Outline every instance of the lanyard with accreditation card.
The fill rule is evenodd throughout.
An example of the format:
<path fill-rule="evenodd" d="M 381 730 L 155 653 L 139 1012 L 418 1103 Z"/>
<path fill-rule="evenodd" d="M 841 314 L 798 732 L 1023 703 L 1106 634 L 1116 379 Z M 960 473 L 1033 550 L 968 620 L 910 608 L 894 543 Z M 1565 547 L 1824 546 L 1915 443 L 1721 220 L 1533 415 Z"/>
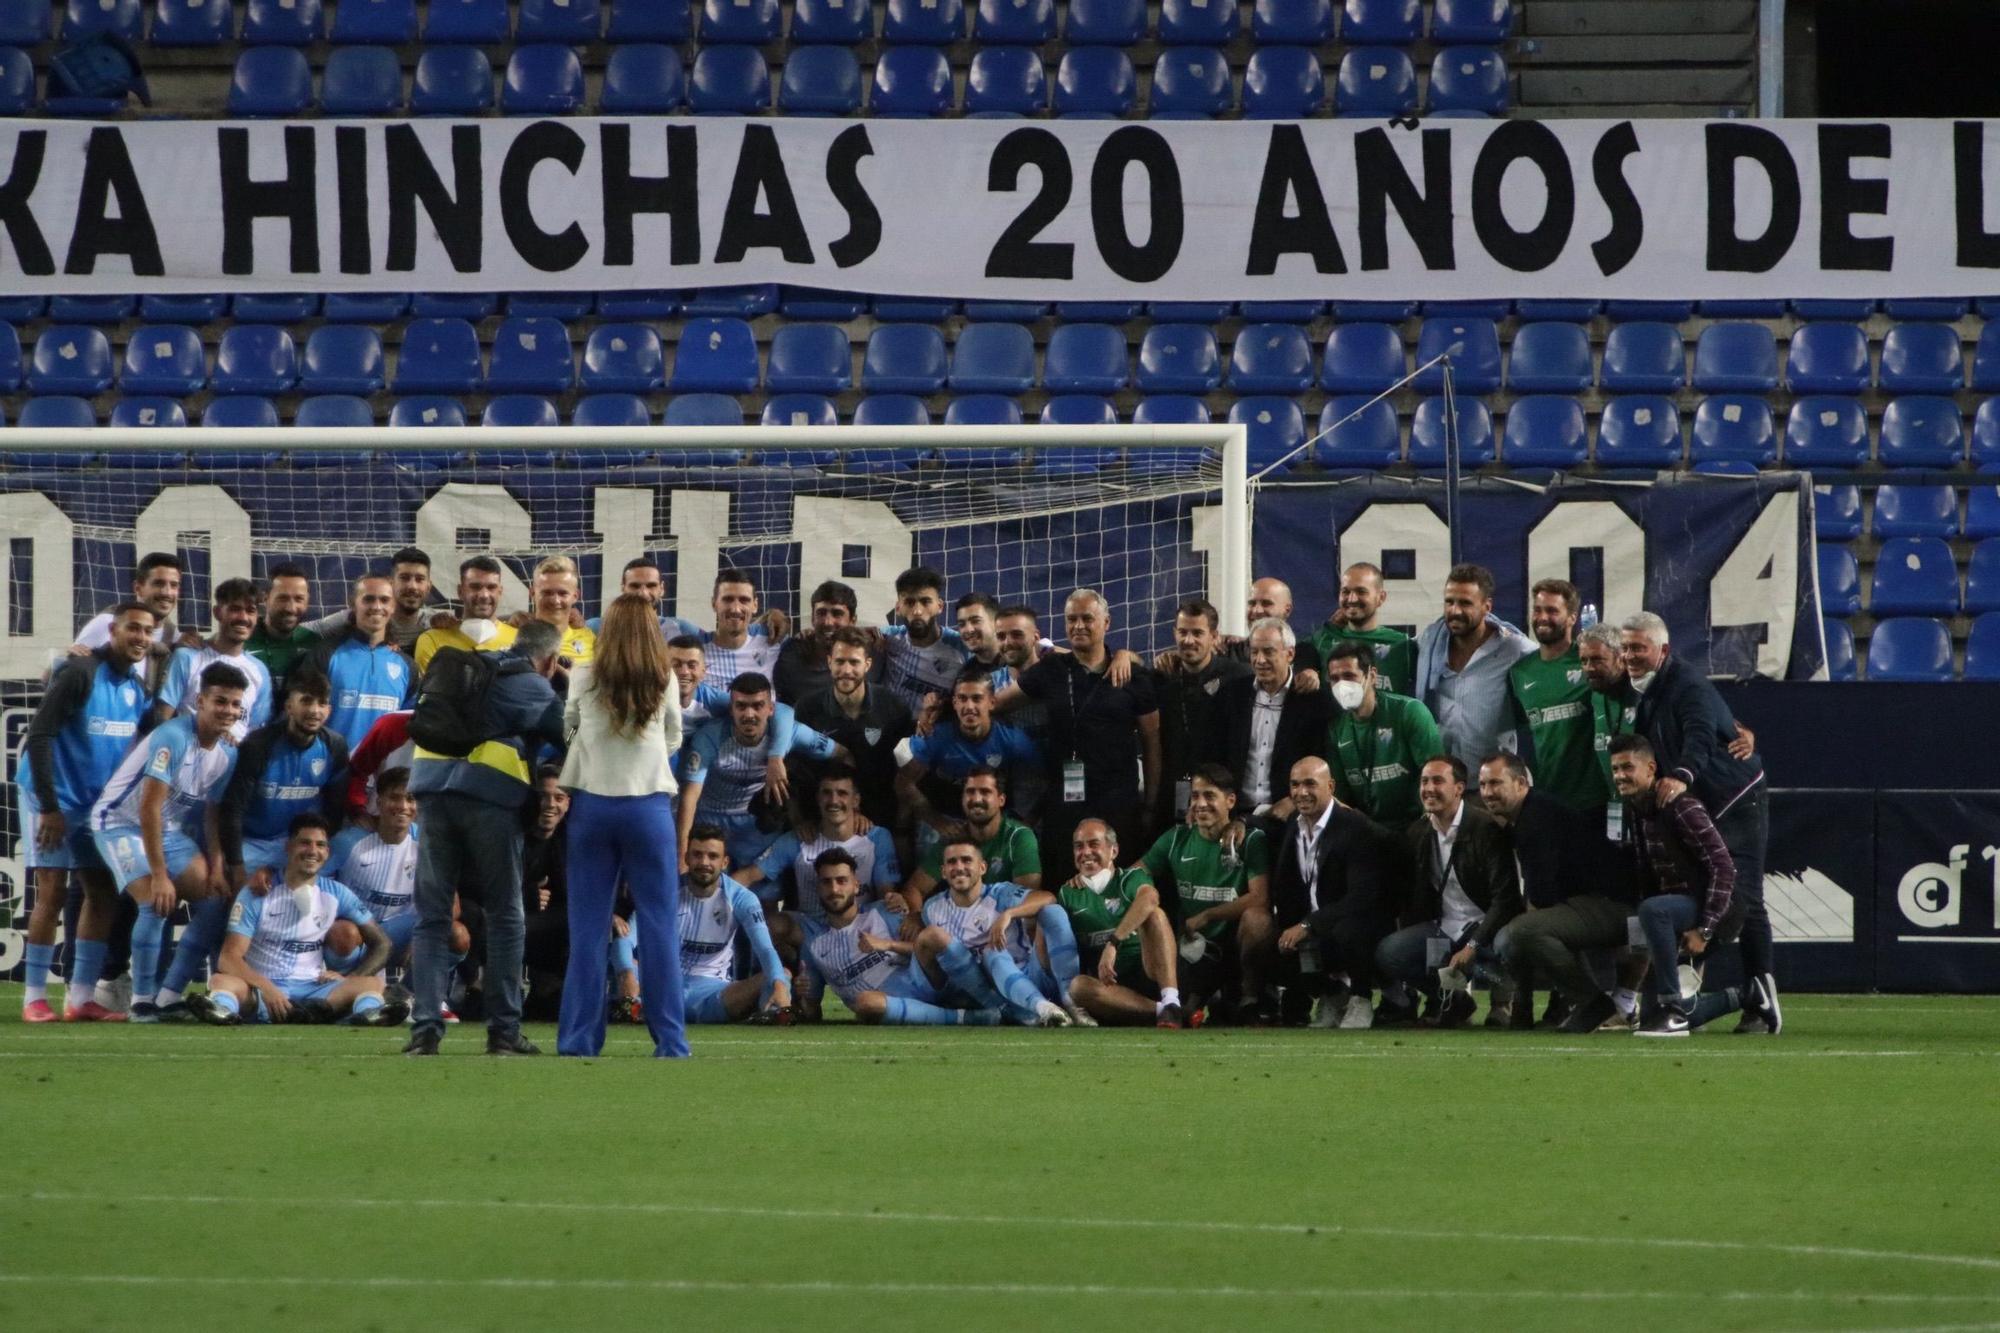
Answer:
<path fill-rule="evenodd" d="M 1065 671 L 1065 681 L 1068 697 L 1072 746 L 1072 754 L 1062 765 L 1062 799 L 1064 803 L 1082 803 L 1086 798 L 1085 766 L 1075 748 L 1080 734 L 1080 719 L 1075 687 L 1075 669 L 1080 663 Z M 1084 696 L 1083 703 L 1088 704 L 1102 680 L 1093 673 L 1091 688 Z"/>

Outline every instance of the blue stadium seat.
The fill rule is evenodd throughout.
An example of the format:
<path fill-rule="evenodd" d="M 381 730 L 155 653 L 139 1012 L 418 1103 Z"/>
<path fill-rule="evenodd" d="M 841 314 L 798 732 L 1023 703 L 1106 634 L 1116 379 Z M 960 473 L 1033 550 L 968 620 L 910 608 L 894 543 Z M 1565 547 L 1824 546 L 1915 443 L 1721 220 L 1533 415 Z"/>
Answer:
<path fill-rule="evenodd" d="M 282 425 L 276 406 L 269 397 L 249 395 L 214 398 L 203 411 L 201 424 L 205 427 L 234 428 L 275 428 Z"/>
<path fill-rule="evenodd" d="M 944 49 L 929 47 L 902 47 L 882 51 L 874 68 L 870 94 L 870 109 L 874 115 L 901 118 L 939 117 L 951 109 L 953 97 L 953 85 L 949 62 Z"/>
<path fill-rule="evenodd" d="M 1825 618 L 1823 624 L 1828 674 L 1831 681 L 1853 682 L 1859 678 L 1854 638 L 1851 629 L 1845 621 Z"/>
<path fill-rule="evenodd" d="M 451 293 L 416 293 L 411 296 L 410 316 L 417 318 L 456 318 L 476 321 L 488 318 L 498 313 L 501 300 L 497 293 L 455 292 Z"/>
<path fill-rule="evenodd" d="M 1057 30 L 1054 0 L 977 0 L 973 23 L 973 38 L 976 43 L 998 45 L 1040 45 L 1053 39 Z"/>
<path fill-rule="evenodd" d="M 846 331 L 837 324 L 796 324 L 783 324 L 770 339 L 766 387 L 773 393 L 837 394 L 853 388 L 851 346 Z"/>
<path fill-rule="evenodd" d="M 1713 394 L 1698 405 L 1691 432 L 1690 461 L 1694 464 L 1721 461 L 1747 463 L 1755 467 L 1769 466 L 1776 460 L 1777 444 L 1771 407 L 1763 398 L 1745 394 Z"/>
<path fill-rule="evenodd" d="M 1211 419 L 1207 406 L 1201 398 L 1184 394 L 1157 394 L 1144 397 L 1134 409 L 1133 424 L 1156 425 L 1209 424 Z"/>
<path fill-rule="evenodd" d="M 1607 299 L 1604 312 L 1614 322 L 1641 321 L 1654 321 L 1668 323 L 1679 323 L 1692 318 L 1695 303 L 1690 300 L 1665 300 Z"/>
<path fill-rule="evenodd" d="M 1223 51 L 1213 48 L 1162 48 L 1153 68 L 1150 99 L 1150 115 L 1155 118 L 1213 117 L 1225 113 L 1233 105 L 1234 95 L 1227 57 Z"/>
<path fill-rule="evenodd" d="M 416 40 L 418 26 L 414 0 L 341 0 L 335 10 L 329 37 L 335 45 L 357 44 L 402 45 Z"/>
<path fill-rule="evenodd" d="M 608 21 L 605 32 L 606 40 L 612 43 L 652 42 L 681 43 L 690 39 L 694 32 L 691 4 L 686 0 L 610 0 Z"/>
<path fill-rule="evenodd" d="M 1964 376 L 1959 338 L 1955 327 L 1943 324 L 1901 324 L 1890 329 L 1882 342 L 1880 377 L 1880 386 L 1886 393 L 1954 393 L 1964 385 Z"/>
<path fill-rule="evenodd" d="M 1706 392 L 1769 393 L 1778 386 L 1778 364 L 1775 340 L 1770 330 L 1759 323 L 1722 323 L 1709 324 L 1699 335 L 1696 346 L 1693 381 L 1695 388 Z"/>
<path fill-rule="evenodd" d="M 1981 328 L 1971 367 L 1970 388 L 1982 392 L 1993 392 L 2000 389 L 2000 319 L 1989 319 Z"/>
<path fill-rule="evenodd" d="M 1215 3 L 1211 0 L 1161 0 L 1159 10 L 1158 40 L 1163 47 L 1182 45 L 1209 46 L 1226 46 L 1235 39 L 1239 30 L 1238 6 L 1230 3 Z"/>
<path fill-rule="evenodd" d="M 408 316 L 411 298 L 408 294 L 382 293 L 327 293 L 323 311 L 324 318 L 330 323 L 386 323 L 401 320 Z"/>
<path fill-rule="evenodd" d="M 774 283 L 696 289 L 687 293 L 683 303 L 683 313 L 689 317 L 753 319 L 776 311 L 779 299 L 779 286 Z"/>
<path fill-rule="evenodd" d="M 1038 418 L 1039 424 L 1068 427 L 1118 425 L 1118 410 L 1110 398 L 1094 394 L 1063 394 L 1050 397 L 1045 403 Z M 1041 455 L 1050 451 L 1038 451 L 1037 463 L 1040 467 L 1044 461 Z M 1101 451 L 1087 451 L 1102 458 Z"/>
<path fill-rule="evenodd" d="M 1590 388 L 1593 378 L 1588 331 L 1580 324 L 1551 322 L 1521 324 L 1513 337 L 1507 379 L 1508 387 L 1516 393 L 1578 393 Z"/>
<path fill-rule="evenodd" d="M 1793 312 L 1799 319 L 1812 320 L 1864 321 L 1875 312 L 1878 304 L 1873 299 L 1856 298 L 1810 298 L 1791 301 L 1790 305 Z"/>
<path fill-rule="evenodd" d="M 1884 541 L 1878 553 L 1869 598 L 1870 613 L 1877 617 L 1901 615 L 1953 615 L 1960 609 L 1960 597 L 1957 570 L 1949 544 L 1938 537 L 1896 537 Z"/>
<path fill-rule="evenodd" d="M 986 48 L 975 52 L 968 70 L 964 109 L 969 116 L 1014 115 L 1031 115 L 1047 109 L 1049 99 L 1047 74 L 1038 52 L 1022 48 Z"/>
<path fill-rule="evenodd" d="M 114 364 L 110 344 L 103 331 L 92 326 L 53 325 L 44 329 L 37 340 L 26 384 L 31 394 L 72 394 L 88 396 L 104 392 L 111 387 L 114 376 Z"/>
<path fill-rule="evenodd" d="M 761 415 L 761 424 L 768 426 L 829 426 L 838 424 L 838 413 L 832 400 L 824 395 L 813 393 L 781 393 L 767 399 Z M 835 455 L 830 453 L 824 456 L 829 462 Z M 763 461 L 771 461 L 767 453 Z"/>
<path fill-rule="evenodd" d="M 28 399 L 22 404 L 17 423 L 21 427 L 57 428 L 95 428 L 98 422 L 95 410 L 87 398 L 72 395 L 49 395 Z"/>
<path fill-rule="evenodd" d="M 601 318 L 614 321 L 673 318 L 681 313 L 683 293 L 671 290 L 601 291 L 596 300 L 596 313 Z"/>
<path fill-rule="evenodd" d="M 1138 357 L 1137 386 L 1144 393 L 1209 393 L 1219 388 L 1222 380 L 1222 368 L 1216 341 L 1211 330 L 1204 326 L 1192 324 L 1157 323 L 1148 327 L 1142 339 Z"/>
<path fill-rule="evenodd" d="M 700 318 L 688 320 L 683 326 L 667 388 L 677 393 L 702 392 L 732 394 L 755 392 L 760 378 L 756 336 L 747 321 L 734 318 Z"/>
<path fill-rule="evenodd" d="M 282 117 L 299 115 L 312 105 L 312 80 L 310 67 L 303 52 L 291 47 L 259 47 L 244 50 L 237 59 L 227 98 L 228 114 L 241 117 Z"/>
<path fill-rule="evenodd" d="M 53 8 L 49 0 L 14 0 L 14 2 L 0 8 L 0 46 L 35 46 L 50 39 L 53 33 Z"/>
<path fill-rule="evenodd" d="M 112 407 L 107 424 L 116 428 L 181 428 L 187 425 L 185 410 L 180 402 L 174 398 L 157 395 L 128 395 L 120 398 Z M 111 461 L 118 462 L 117 455 L 111 455 Z"/>
<path fill-rule="evenodd" d="M 437 395 L 418 395 L 398 399 L 391 408 L 388 423 L 391 427 L 453 427 L 467 425 L 467 420 L 463 404 L 455 398 Z"/>
<path fill-rule="evenodd" d="M 1794 394 L 1859 394 L 1868 391 L 1871 379 L 1867 333 L 1858 325 L 1846 323 L 1814 323 L 1800 326 L 1791 337 L 1786 366 L 1786 384 Z"/>
<path fill-rule="evenodd" d="M 20 387 L 22 382 L 22 354 L 18 335 L 11 324 L 0 324 L 0 393 L 12 393 Z"/>
<path fill-rule="evenodd" d="M 322 0 L 247 0 L 240 41 L 246 46 L 265 45 L 308 46 L 320 40 L 324 32 Z"/>
<path fill-rule="evenodd" d="M 1713 319 L 1746 320 L 1782 319 L 1787 314 L 1787 302 L 1776 299 L 1711 299 L 1698 301 L 1695 307 L 1702 316 Z"/>
<path fill-rule="evenodd" d="M 490 398 L 482 410 L 480 425 L 492 427 L 552 427 L 560 424 L 559 414 L 554 404 L 545 397 L 532 394 L 502 394 Z M 482 449 L 482 456 L 491 456 Z M 551 453 L 547 461 L 554 461 Z"/>
<path fill-rule="evenodd" d="M 1288 397 L 1259 395 L 1240 398 L 1231 406 L 1228 421 L 1247 426 L 1249 468 L 1255 473 L 1283 462 L 1276 470 L 1281 473 L 1290 470 L 1306 459 L 1304 453 L 1288 457 L 1304 443 L 1307 437 L 1303 416 L 1296 401 Z"/>
<path fill-rule="evenodd" d="M 1975 547 L 1967 564 L 1963 610 L 1970 615 L 1980 615 L 2000 610 L 2000 539 L 1986 539 Z"/>
<path fill-rule="evenodd" d="M 1334 325 L 1328 336 L 1319 379 L 1320 387 L 1334 393 L 1378 393 L 1393 387 L 1406 373 L 1404 346 L 1399 330 L 1393 325 L 1381 323 L 1353 323 Z"/>
<path fill-rule="evenodd" d="M 16 296 L 12 297 L 0 297 L 0 320 L 15 321 L 25 321 L 39 319 L 46 315 L 49 302 L 46 296 Z M 225 311 L 227 307 L 227 299 L 223 298 Z"/>
<path fill-rule="evenodd" d="M 966 29 L 962 0 L 887 0 L 881 32 L 881 41 L 887 45 L 943 46 L 965 39 Z"/>
<path fill-rule="evenodd" d="M 1956 490 L 1952 486 L 1885 483 L 1876 490 L 1872 527 L 1873 535 L 1879 539 L 1920 536 L 1948 538 L 1958 537 L 1960 524 Z"/>
<path fill-rule="evenodd" d="M 517 46 L 507 61 L 501 88 L 500 105 L 503 114 L 511 116 L 549 116 L 570 114 L 582 108 L 585 90 L 582 65 L 575 51 L 568 47 L 550 44 Z"/>
<path fill-rule="evenodd" d="M 1343 115 L 1384 118 L 1408 115 L 1416 111 L 1418 90 L 1414 68 L 1407 53 L 1397 48 L 1381 47 L 1349 48 L 1342 58 L 1335 84 L 1335 109 Z"/>
<path fill-rule="evenodd" d="M 1588 456 L 1588 435 L 1582 404 L 1574 397 L 1557 394 L 1533 394 L 1516 398 L 1507 414 L 1500 459 L 1513 468 L 1570 468 L 1582 465 Z"/>
<path fill-rule="evenodd" d="M 558 291 L 515 292 L 506 296 L 506 311 L 509 315 L 553 318 L 567 321 L 586 319 L 594 312 L 596 296 L 590 291 Z"/>
<path fill-rule="evenodd" d="M 1978 616 L 1974 621 L 1966 641 L 1963 678 L 1969 680 L 2000 680 L 2000 613 L 1989 613 Z"/>
<path fill-rule="evenodd" d="M 1029 328 L 1014 324 L 973 324 L 961 331 L 954 347 L 949 378 L 950 388 L 956 393 L 984 393 L 1017 394 L 1027 392 L 1035 385 L 1034 338 Z"/>
<path fill-rule="evenodd" d="M 1883 302 L 1883 310 L 1892 320 L 1921 320 L 1952 321 L 1964 317 L 1973 304 L 1968 298 L 1889 298 Z"/>
<path fill-rule="evenodd" d="M 1056 301 L 1054 305 L 1054 316 L 1057 321 L 1065 323 L 1100 323 L 1122 324 L 1145 317 L 1147 308 L 1146 303 L 1141 301 Z"/>
<path fill-rule="evenodd" d="M 789 35 L 791 46 L 826 44 L 851 46 L 873 37 L 871 5 L 864 0 L 796 0 Z"/>
<path fill-rule="evenodd" d="M 130 294 L 76 296 L 58 295 L 51 299 L 48 312 L 49 318 L 56 323 L 99 324 L 117 324 L 132 316 L 137 306 L 136 298 Z"/>
<path fill-rule="evenodd" d="M 777 42 L 783 15 L 779 0 L 703 0 L 698 38 L 702 44 L 736 44 L 762 46 Z"/>
<path fill-rule="evenodd" d="M 383 116 L 395 114 L 403 104 L 402 71 L 395 52 L 388 47 L 338 47 L 328 55 L 322 78 L 321 107 L 328 116 Z"/>
<path fill-rule="evenodd" d="M 1349 45 L 1409 45 L 1420 39 L 1423 29 L 1423 13 L 1419 0 L 1345 0 L 1340 31 L 1341 41 Z"/>
<path fill-rule="evenodd" d="M 1434 0 L 1431 24 L 1431 41 L 1440 46 L 1467 44 L 1497 44 L 1507 40 L 1512 31 L 1514 16 L 1511 0 Z"/>
<path fill-rule="evenodd" d="M 1246 324 L 1238 332 L 1233 346 L 1228 378 L 1232 392 L 1262 394 L 1290 394 L 1304 392 L 1313 386 L 1314 360 L 1310 343 L 1303 327 L 1278 324 Z"/>
<path fill-rule="evenodd" d="M 1976 541 L 2000 536 L 2000 488 L 1992 484 L 1981 484 L 1968 487 L 1966 510 L 1962 530 L 1967 539 Z"/>
<path fill-rule="evenodd" d="M 1882 414 L 1878 459 L 1887 467 L 1948 468 L 1962 461 L 1965 455 L 1963 423 L 1952 397 L 1907 394 L 1890 402 Z"/>
<path fill-rule="evenodd" d="M 296 350 L 290 334 L 282 327 L 242 324 L 232 324 L 224 330 L 219 343 L 211 388 L 218 395 L 250 394 L 257 395 L 290 393 L 298 382 L 298 368 Z"/>
<path fill-rule="evenodd" d="M 96 33 L 110 33 L 136 45 L 140 41 L 143 16 L 140 0 L 68 0 L 61 29 L 61 40 L 68 42 Z"/>
<path fill-rule="evenodd" d="M 507 42 L 510 36 L 511 22 L 506 0 L 429 0 L 423 27 L 423 41 L 427 44 L 497 45 Z"/>
<path fill-rule="evenodd" d="M 869 298 L 862 293 L 796 286 L 781 286 L 779 300 L 779 312 L 789 319 L 847 321 L 857 319 L 868 312 Z"/>
<path fill-rule="evenodd" d="M 1341 321 L 1364 322 L 1385 322 L 1397 324 L 1415 317 L 1419 313 L 1420 303 L 1413 301 L 1335 301 L 1330 304 L 1334 318 Z"/>
<path fill-rule="evenodd" d="M 663 114 L 678 110 L 686 101 L 685 75 L 679 53 L 673 47 L 657 44 L 634 44 L 614 48 L 606 60 L 599 107 L 607 114 Z"/>
<path fill-rule="evenodd" d="M 883 324 L 871 333 L 864 354 L 861 387 L 865 393 L 896 393 L 935 394 L 945 386 L 948 362 L 942 334 L 936 327 L 922 324 Z"/>
<path fill-rule="evenodd" d="M 572 44 L 590 43 L 598 40 L 602 21 L 599 0 L 520 0 L 515 40 L 520 43 L 549 42 Z"/>
<path fill-rule="evenodd" d="M 1981 472 L 2000 471 L 2000 398 L 1989 398 L 1982 401 L 1975 411 L 1970 451 L 1973 468 Z"/>
<path fill-rule="evenodd" d="M 1456 392 L 1462 395 L 1495 392 L 1501 386 L 1501 358 L 1497 332 L 1492 320 L 1427 318 L 1421 323 L 1416 351 L 1416 363 L 1420 366 L 1441 355 L 1450 355 Z M 1432 366 L 1417 373 L 1414 387 L 1423 392 L 1439 392 L 1443 384 L 1442 366 Z"/>
<path fill-rule="evenodd" d="M 1244 71 L 1243 112 L 1245 119 L 1301 119 L 1317 115 L 1327 101 L 1324 76 L 1315 51 L 1302 47 L 1262 47 L 1252 52 Z"/>
<path fill-rule="evenodd" d="M 1396 409 L 1389 401 L 1364 395 L 1330 396 L 1319 417 L 1318 430 L 1323 437 L 1314 450 L 1320 466 L 1332 469 L 1373 469 L 1390 466 L 1402 461 L 1402 442 Z"/>
<path fill-rule="evenodd" d="M 1601 386 L 1608 392 L 1669 393 L 1679 390 L 1686 383 L 1686 356 L 1679 330 L 1672 323 L 1641 321 L 1614 325 L 1607 335 L 1602 359 Z"/>
<path fill-rule="evenodd" d="M 1506 319 L 1513 313 L 1512 302 L 1504 299 L 1482 299 L 1478 300 L 1433 300 L 1422 303 L 1422 314 L 1428 317 L 1462 319 L 1486 319 L 1497 323 Z"/>
<path fill-rule="evenodd" d="M 326 325 L 313 331 L 307 340 L 301 366 L 299 388 L 306 394 L 368 394 L 382 391 L 385 381 L 383 348 L 378 332 L 370 326 Z"/>
<path fill-rule="evenodd" d="M 408 107 L 413 115 L 472 116 L 491 109 L 494 104 L 493 74 L 485 53 L 476 47 L 427 47 L 417 60 Z"/>
<path fill-rule="evenodd" d="M 1022 424 L 1023 418 L 1019 403 L 1003 394 L 974 394 L 956 398 L 948 405 L 943 423 L 952 426 L 1014 426 Z M 951 448 L 938 450 L 938 458 L 951 467 L 1019 467 L 1023 455 L 1019 449 Z"/>
<path fill-rule="evenodd" d="M 768 111 L 772 101 L 772 87 L 768 68 L 761 50 L 747 46 L 714 46 L 702 48 L 696 57 L 689 83 L 689 102 L 695 114 L 752 115 Z"/>
<path fill-rule="evenodd" d="M 212 47 L 227 43 L 234 36 L 234 15 L 229 0 L 158 0 L 148 42 L 155 47 Z"/>
<path fill-rule="evenodd" d="M 626 427 L 653 424 L 646 401 L 636 393 L 618 392 L 588 393 L 578 399 L 572 413 L 571 425 L 583 426 Z"/>
<path fill-rule="evenodd" d="M 572 388 L 575 377 L 568 331 L 561 321 L 551 318 L 511 316 L 503 320 L 493 336 L 489 368 L 486 380 L 488 390 L 498 393 L 560 393 Z"/>
<path fill-rule="evenodd" d="M 1863 510 L 1859 487 L 1853 484 L 1822 485 L 1814 486 L 1814 534 L 1822 541 L 1851 541 L 1859 538 L 1863 531 Z"/>
<path fill-rule="evenodd" d="M 1490 116 L 1503 115 L 1511 104 L 1511 86 L 1509 70 L 1502 53 L 1491 48 L 1472 46 L 1458 46 L 1438 51 L 1432 61 L 1426 105 L 1429 112 L 1475 112 Z"/>
<path fill-rule="evenodd" d="M 1322 300 L 1280 300 L 1276 301 L 1244 301 L 1238 304 L 1238 312 L 1246 322 L 1269 323 L 1307 324 L 1327 314 L 1328 303 Z"/>
<path fill-rule="evenodd" d="M 1843 618 L 1857 614 L 1862 610 L 1859 566 L 1850 547 L 1822 541 L 1816 544 L 1817 573 L 1823 614 Z"/>
<path fill-rule="evenodd" d="M 1120 392 L 1130 384 L 1131 372 L 1124 331 L 1114 326 L 1097 324 L 1067 324 L 1054 329 L 1046 345 L 1043 384 L 1050 393 L 1110 394 Z"/>
<path fill-rule="evenodd" d="M 1255 0 L 1252 15 L 1252 35 L 1256 45 L 1320 45 L 1334 40 L 1335 16 L 1330 0 Z"/>
<path fill-rule="evenodd" d="M 449 318 L 412 319 L 405 327 L 397 361 L 393 386 L 396 393 L 440 394 L 476 392 L 483 379 L 478 335 L 469 321 Z"/>
<path fill-rule="evenodd" d="M 1144 0 L 1070 0 L 1063 32 L 1065 42 L 1070 46 L 1105 45 L 1127 47 L 1144 41 L 1147 25 L 1147 6 Z"/>
<path fill-rule="evenodd" d="M 1635 395 L 1608 400 L 1601 411 L 1596 456 L 1600 468 L 1636 467 L 1657 468 L 1678 466 L 1683 450 L 1678 410 L 1670 397 L 1650 395 Z"/>
<path fill-rule="evenodd" d="M 666 407 L 663 424 L 673 426 L 732 427 L 744 425 L 742 408 L 736 399 L 725 393 L 685 393 L 671 400 Z M 690 451 L 669 455 L 675 461 L 694 466 L 728 466 L 742 463 L 745 455 L 741 450 Z"/>
<path fill-rule="evenodd" d="M 862 87 L 859 63 L 850 49 L 836 45 L 798 48 L 789 54 L 782 70 L 777 100 L 779 110 L 785 114 L 843 116 L 855 114 L 861 103 Z"/>
<path fill-rule="evenodd" d="M 1089 117 L 1121 117 L 1131 112 L 1137 101 L 1137 76 L 1130 59 L 1121 48 L 1084 47 L 1066 50 L 1058 67 L 1054 89 L 1054 110 L 1058 116 Z"/>
<path fill-rule="evenodd" d="M 1482 400 L 1463 394 L 1456 399 L 1456 419 L 1461 468 L 1469 470 L 1491 464 L 1496 458 L 1495 438 L 1489 409 Z M 1421 400 L 1412 418 L 1408 461 L 1419 468 L 1442 470 L 1447 464 L 1446 418 L 1444 399 L 1439 396 Z"/>
<path fill-rule="evenodd" d="M 1848 470 L 1862 466 L 1869 457 L 1869 433 L 1866 413 L 1859 400 L 1846 397 L 1814 395 L 1795 399 L 1789 411 L 1785 436 L 1785 459 L 1787 466 L 1810 469 Z"/>
<path fill-rule="evenodd" d="M 1521 298 L 1514 303 L 1516 315 L 1524 322 L 1550 321 L 1586 324 L 1603 313 L 1604 302 L 1595 300 L 1577 300 L 1558 298 Z"/>
<path fill-rule="evenodd" d="M 0 46 L 0 116 L 18 116 L 27 114 L 35 107 L 37 99 L 35 70 L 32 59 L 26 51 L 15 47 Z"/>
<path fill-rule="evenodd" d="M 338 428 L 375 426 L 374 414 L 368 402 L 363 398 L 349 394 L 329 394 L 301 400 L 292 422 L 293 426 Z"/>
<path fill-rule="evenodd" d="M 852 423 L 861 426 L 881 426 L 928 425 L 932 424 L 930 411 L 922 399 L 911 393 L 890 392 L 873 394 L 862 399 L 856 405 Z"/>
<path fill-rule="evenodd" d="M 1867 678 L 1872 681 L 1911 682 L 1948 682 L 1954 678 L 1950 633 L 1940 621 L 1922 617 L 1910 617 L 1877 622 L 1870 637 L 1867 655 Z"/>

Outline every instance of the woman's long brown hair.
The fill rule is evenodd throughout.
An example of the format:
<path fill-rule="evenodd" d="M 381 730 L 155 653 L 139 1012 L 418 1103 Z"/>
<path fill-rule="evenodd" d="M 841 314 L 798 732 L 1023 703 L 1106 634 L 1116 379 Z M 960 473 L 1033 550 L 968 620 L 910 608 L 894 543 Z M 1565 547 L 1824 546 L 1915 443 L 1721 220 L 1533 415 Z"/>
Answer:
<path fill-rule="evenodd" d="M 603 618 L 591 667 L 591 682 L 612 715 L 615 731 L 636 734 L 660 711 L 666 691 L 673 681 L 666 656 L 665 642 L 651 603 L 638 594 L 621 594 L 610 603 Z"/>

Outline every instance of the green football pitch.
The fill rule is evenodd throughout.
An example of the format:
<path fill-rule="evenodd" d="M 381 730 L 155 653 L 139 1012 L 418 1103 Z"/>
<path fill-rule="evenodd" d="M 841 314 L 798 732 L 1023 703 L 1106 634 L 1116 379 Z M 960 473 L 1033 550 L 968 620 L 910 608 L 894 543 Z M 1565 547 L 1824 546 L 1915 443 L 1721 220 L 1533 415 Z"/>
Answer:
<path fill-rule="evenodd" d="M 641 1030 L 617 1028 L 603 1060 L 488 1060 L 477 1029 L 451 1029 L 441 1060 L 401 1059 L 402 1031 L 20 1026 L 18 988 L 0 986 L 0 1116 L 8 1146 L 0 1202 L 0 1330 L 717 1328 L 722 1329 L 1406 1328 L 1843 1330 L 2000 1328 L 2000 1000 L 1794 996 L 1781 1038 L 1703 1034 L 1682 1042 L 1463 1032 L 882 1030 L 850 1027 L 696 1031 L 692 1062 L 651 1061 Z"/>

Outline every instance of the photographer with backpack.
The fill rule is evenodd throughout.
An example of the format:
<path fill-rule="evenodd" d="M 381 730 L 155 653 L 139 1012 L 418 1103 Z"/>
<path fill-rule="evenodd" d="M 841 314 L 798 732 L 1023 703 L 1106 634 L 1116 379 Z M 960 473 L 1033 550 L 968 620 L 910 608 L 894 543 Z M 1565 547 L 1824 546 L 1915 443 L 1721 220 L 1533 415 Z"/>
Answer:
<path fill-rule="evenodd" d="M 563 702 L 549 682 L 557 667 L 560 631 L 544 622 L 530 622 L 504 653 L 439 648 L 425 670 L 409 728 L 415 749 L 410 790 L 418 796 L 423 831 L 416 882 L 417 923 L 412 946 L 413 1031 L 405 1055 L 436 1055 L 443 1032 L 442 1010 L 451 963 L 449 942 L 453 895 L 461 890 L 482 897 L 485 910 L 487 1054 L 533 1055 L 541 1052 L 521 1035 L 523 922 L 520 886 L 523 833 L 520 810 L 531 795 L 535 755 L 542 743 L 563 744 Z"/>

